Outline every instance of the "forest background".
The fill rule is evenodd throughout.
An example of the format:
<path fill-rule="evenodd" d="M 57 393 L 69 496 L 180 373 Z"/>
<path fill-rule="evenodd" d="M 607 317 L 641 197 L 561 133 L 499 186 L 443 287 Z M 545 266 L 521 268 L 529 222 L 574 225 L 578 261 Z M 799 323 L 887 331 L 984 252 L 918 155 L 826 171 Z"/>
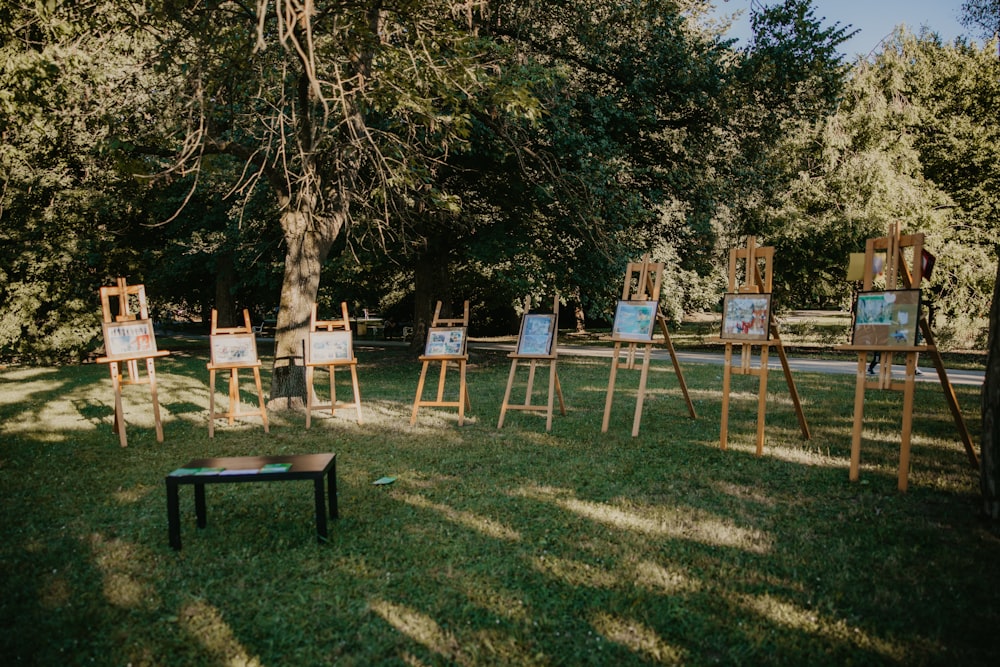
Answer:
<path fill-rule="evenodd" d="M 838 50 L 852 27 L 822 24 L 809 0 L 788 0 L 752 8 L 753 40 L 737 49 L 707 0 L 510 0 L 387 0 L 353 3 L 287 0 L 173 2 L 27 0 L 0 4 L 0 360 L 18 363 L 66 363 L 92 357 L 102 342 L 96 291 L 119 276 L 146 285 L 156 321 L 206 320 L 214 307 L 225 325 L 247 307 L 255 320 L 277 319 L 272 400 L 302 396 L 301 346 L 313 302 L 329 313 L 341 300 L 414 325 L 419 335 L 436 302 L 472 301 L 472 335 L 514 332 L 525 296 L 545 304 L 558 291 L 578 329 L 610 319 L 625 263 L 646 254 L 667 265 L 664 309 L 672 320 L 719 308 L 728 251 L 751 235 L 776 249 L 774 300 L 778 308 L 849 308 L 854 286 L 845 280 L 847 257 L 898 220 L 906 231 L 923 231 L 938 262 L 924 296 L 942 348 L 986 349 L 1000 229 L 1000 63 L 992 36 L 1000 13 L 993 2 L 965 2 L 965 18 L 982 42 L 899 31 L 867 58 L 846 63 Z"/>

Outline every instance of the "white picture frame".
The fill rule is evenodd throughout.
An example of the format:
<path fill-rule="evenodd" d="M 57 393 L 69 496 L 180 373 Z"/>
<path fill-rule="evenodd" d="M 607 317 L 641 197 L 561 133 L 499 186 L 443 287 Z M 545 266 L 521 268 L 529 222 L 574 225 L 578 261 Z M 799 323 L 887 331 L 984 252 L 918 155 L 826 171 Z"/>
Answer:
<path fill-rule="evenodd" d="M 439 358 L 462 357 L 466 352 L 466 327 L 429 327 L 427 335 L 424 357 Z"/>
<path fill-rule="evenodd" d="M 620 300 L 617 305 L 612 332 L 612 339 L 633 342 L 651 342 L 658 310 L 658 301 L 636 301 Z"/>
<path fill-rule="evenodd" d="M 353 349 L 352 332 L 345 330 L 319 331 L 310 332 L 308 339 L 307 355 L 307 363 L 312 365 L 346 363 L 354 360 Z"/>
<path fill-rule="evenodd" d="M 211 357 L 211 364 L 218 367 L 252 367 L 258 365 L 259 361 L 257 355 L 255 335 L 251 333 L 231 333 L 210 335 Z"/>
<path fill-rule="evenodd" d="M 105 344 L 106 356 L 110 358 L 138 358 L 154 355 L 157 351 L 152 321 L 148 319 L 135 320 L 119 322 L 103 322 L 103 329 Z"/>

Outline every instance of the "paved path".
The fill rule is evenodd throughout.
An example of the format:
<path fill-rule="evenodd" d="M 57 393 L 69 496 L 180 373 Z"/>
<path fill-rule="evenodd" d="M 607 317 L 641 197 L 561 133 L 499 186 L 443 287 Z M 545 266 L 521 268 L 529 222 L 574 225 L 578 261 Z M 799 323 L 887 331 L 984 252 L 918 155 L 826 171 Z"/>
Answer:
<path fill-rule="evenodd" d="M 845 360 L 836 360 L 789 357 L 789 365 L 792 371 L 815 373 L 829 373 L 853 375 L 857 372 L 857 360 L 853 353 L 845 353 Z M 706 351 L 702 352 L 678 351 L 676 356 L 681 364 L 695 363 L 723 365 L 724 354 L 721 350 L 717 352 Z M 981 386 L 984 381 L 984 371 L 947 369 L 947 375 L 951 385 L 964 385 Z M 611 347 L 559 346 L 558 351 L 561 356 L 610 357 L 613 351 Z M 495 343 L 470 340 L 469 346 L 474 349 L 505 351 L 514 351 L 514 343 Z M 940 382 L 934 367 L 923 366 L 923 374 L 916 377 L 919 382 Z M 650 359 L 669 361 L 671 356 L 665 348 L 654 346 Z M 781 371 L 781 363 L 776 350 L 769 354 L 769 368 Z M 903 365 L 895 365 L 893 374 L 903 379 Z"/>

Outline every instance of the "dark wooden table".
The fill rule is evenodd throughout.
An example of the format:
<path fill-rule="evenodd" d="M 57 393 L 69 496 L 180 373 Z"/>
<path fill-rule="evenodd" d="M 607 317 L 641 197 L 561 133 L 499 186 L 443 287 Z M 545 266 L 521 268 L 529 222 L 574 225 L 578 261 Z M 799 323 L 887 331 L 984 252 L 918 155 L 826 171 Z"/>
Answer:
<path fill-rule="evenodd" d="M 167 492 L 168 530 L 170 546 L 177 551 L 181 548 L 180 530 L 179 487 L 183 485 L 194 485 L 197 526 L 204 529 L 206 522 L 205 484 L 268 482 L 299 480 L 312 480 L 314 484 L 316 524 L 318 541 L 325 541 L 328 535 L 327 526 L 327 492 L 330 518 L 338 518 L 336 478 L 336 454 L 331 453 L 304 455 L 256 456 L 195 459 L 184 465 L 183 469 L 192 470 L 208 468 L 224 468 L 223 474 L 171 473 L 165 479 Z M 260 472 L 261 467 L 269 464 L 292 464 L 285 472 Z"/>

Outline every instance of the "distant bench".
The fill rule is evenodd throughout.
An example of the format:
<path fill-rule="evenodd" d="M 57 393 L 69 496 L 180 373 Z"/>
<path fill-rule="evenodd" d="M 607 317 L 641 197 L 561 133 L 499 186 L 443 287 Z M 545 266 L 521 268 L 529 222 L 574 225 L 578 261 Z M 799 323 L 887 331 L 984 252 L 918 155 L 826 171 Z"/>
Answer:
<path fill-rule="evenodd" d="M 205 484 L 268 482 L 299 480 L 314 480 L 316 526 L 318 539 L 321 543 L 327 539 L 327 503 L 330 517 L 338 518 L 336 478 L 336 454 L 331 453 L 304 455 L 227 457 L 217 458 L 194 459 L 166 476 L 169 544 L 175 550 L 181 549 L 179 498 L 179 486 L 184 485 L 194 485 L 196 519 L 198 528 L 205 528 L 206 522 Z"/>

